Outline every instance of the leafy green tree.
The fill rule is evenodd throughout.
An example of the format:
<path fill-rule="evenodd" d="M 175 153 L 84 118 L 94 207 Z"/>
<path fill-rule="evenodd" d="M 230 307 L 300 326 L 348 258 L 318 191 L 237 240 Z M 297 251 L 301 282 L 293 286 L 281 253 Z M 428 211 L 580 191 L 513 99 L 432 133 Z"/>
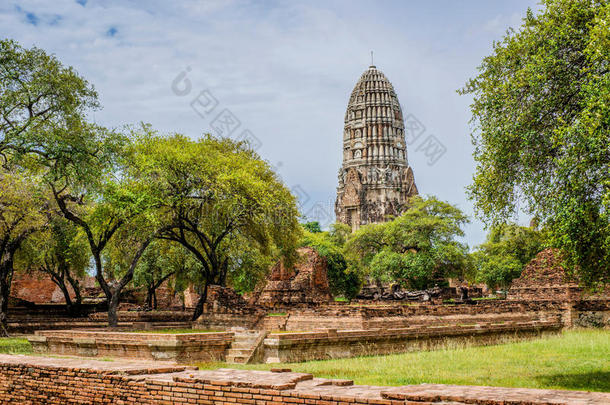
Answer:
<path fill-rule="evenodd" d="M 156 199 L 161 203 L 160 214 L 164 227 L 159 234 L 160 238 L 179 243 L 192 253 L 200 264 L 202 290 L 194 314 L 194 320 L 200 315 L 207 296 L 207 285 L 225 285 L 231 271 L 243 257 L 239 252 L 246 246 L 250 246 L 266 256 L 284 255 L 294 260 L 294 251 L 301 229 L 297 221 L 298 215 L 295 198 L 279 180 L 269 166 L 244 144 L 225 139 L 217 139 L 207 136 L 195 141 L 179 135 L 165 138 L 156 137 L 142 143 L 136 156 L 139 174 L 156 194 Z"/>
<path fill-rule="evenodd" d="M 134 273 L 134 283 L 136 287 L 144 287 L 146 290 L 146 295 L 145 302 L 148 309 L 157 309 L 157 300 L 156 291 L 166 280 L 169 284 L 178 277 L 185 277 L 192 269 L 196 265 L 194 257 L 180 245 L 161 240 L 154 240 L 149 246 L 144 253 L 138 264 Z M 174 282 L 173 290 L 175 294 L 178 290 Z"/>
<path fill-rule="evenodd" d="M 313 233 L 318 233 L 322 232 L 322 230 L 318 221 L 311 221 L 313 222 L 308 222 L 304 224 L 303 223 L 303 228 L 307 231 Z"/>
<path fill-rule="evenodd" d="M 22 246 L 25 240 L 36 232 L 42 230 L 46 225 L 46 212 L 48 208 L 48 196 L 40 186 L 39 179 L 29 175 L 21 170 L 15 168 L 8 170 L 5 165 L 0 165 L 0 335 L 7 336 L 6 319 L 16 253 Z"/>
<path fill-rule="evenodd" d="M 88 110 L 98 108 L 97 95 L 93 87 L 70 67 L 65 67 L 53 55 L 49 55 L 39 48 L 24 49 L 17 42 L 4 38 L 0 43 L 0 155 L 5 161 L 9 158 L 8 151 L 19 152 L 16 156 L 20 157 L 25 153 L 46 154 L 49 132 L 56 127 L 66 127 L 81 120 Z"/>
<path fill-rule="evenodd" d="M 474 128 L 472 138 L 475 146 L 476 174 L 469 190 L 480 218 L 492 224 L 505 222 L 519 208 L 518 201 L 526 202 L 525 210 L 539 218 L 542 225 L 550 230 L 551 244 L 565 251 L 569 270 L 579 268 L 580 279 L 587 284 L 610 281 L 610 74 L 607 63 L 610 58 L 610 2 L 599 0 L 542 0 L 543 10 L 536 16 L 530 9 L 519 30 L 510 30 L 502 40 L 494 44 L 493 53 L 484 59 L 475 78 L 471 79 L 460 92 L 475 96 L 471 106 Z"/>
<path fill-rule="evenodd" d="M 14 41 L 0 41 L 0 149 L 4 162 L 12 161 L 41 176 L 52 191 L 52 195 L 65 218 L 77 225 L 85 235 L 94 261 L 96 278 L 109 302 L 109 326 L 116 326 L 118 302 L 121 290 L 131 280 L 136 263 L 151 238 L 144 239 L 134 256 L 129 270 L 115 283 L 109 284 L 105 276 L 102 257 L 103 251 L 118 229 L 139 217 L 150 205 L 143 188 L 138 186 L 127 170 L 131 138 L 117 131 L 111 131 L 86 121 L 86 113 L 98 106 L 97 95 L 91 86 L 70 67 L 65 67 L 54 57 L 37 48 L 23 49 Z"/>
<path fill-rule="evenodd" d="M 339 225 L 336 224 L 331 227 L 331 232 L 312 232 L 306 231 L 300 243 L 301 246 L 307 246 L 313 248 L 322 257 L 326 259 L 327 265 L 327 275 L 331 292 L 336 297 L 343 297 L 349 300 L 353 299 L 359 292 L 362 282 L 358 274 L 353 271 L 348 271 L 348 266 L 343 251 L 343 244 L 337 242 L 345 239 L 338 238 L 337 229 L 344 229 Z"/>
<path fill-rule="evenodd" d="M 352 230 L 350 226 L 343 223 L 337 222 L 330 225 L 329 236 L 332 242 L 339 246 L 344 247 L 347 240 L 351 234 Z"/>
<path fill-rule="evenodd" d="M 256 245 L 249 244 L 247 240 L 238 237 L 232 242 L 232 246 L 228 249 L 232 252 L 233 259 L 229 262 L 227 273 L 227 284 L 231 286 L 235 291 L 242 294 L 254 291 L 257 285 L 269 274 L 269 270 L 272 266 L 276 255 L 263 253 Z"/>
<path fill-rule="evenodd" d="M 467 246 L 455 239 L 464 235 L 462 227 L 469 219 L 457 208 L 433 197 L 425 198 L 417 196 L 411 199 L 409 208 L 400 216 L 388 222 L 363 226 L 348 239 L 346 246 L 349 261 L 366 277 L 371 277 L 378 282 L 398 282 L 404 286 L 416 289 L 428 288 L 433 284 L 450 276 L 460 276 L 466 271 L 468 264 Z"/>
<path fill-rule="evenodd" d="M 477 281 L 486 283 L 492 289 L 498 288 L 507 289 L 513 279 L 519 277 L 525 265 L 539 252 L 543 249 L 545 240 L 543 233 L 534 229 L 513 224 L 501 224 L 491 228 L 485 243 L 479 246 L 472 256 L 475 263 Z"/>
<path fill-rule="evenodd" d="M 40 161 L 48 172 L 46 178 L 58 206 L 63 215 L 79 227 L 85 235 L 95 266 L 95 277 L 108 301 L 108 324 L 113 327 L 118 324 L 118 305 L 122 291 L 132 279 L 137 263 L 155 235 L 157 222 L 154 211 L 158 204 L 148 185 L 143 180 L 133 176 L 133 153 L 135 140 L 131 137 L 118 135 L 102 128 L 96 128 L 85 136 L 90 136 L 85 143 L 89 147 L 86 154 L 63 154 L 55 151 Z M 115 247 L 120 243 L 130 251 L 120 260 L 113 260 L 107 268 L 104 263 L 111 255 L 107 250 L 111 241 Z"/>
<path fill-rule="evenodd" d="M 79 279 L 85 276 L 90 260 L 89 246 L 76 225 L 56 213 L 48 212 L 48 226 L 43 230 L 34 234 L 25 241 L 18 255 L 19 259 L 19 265 L 27 271 L 36 271 L 48 275 L 59 288 L 64 296 L 67 313 L 71 315 L 78 315 L 82 300 Z M 68 284 L 74 293 L 74 302 L 71 296 Z"/>

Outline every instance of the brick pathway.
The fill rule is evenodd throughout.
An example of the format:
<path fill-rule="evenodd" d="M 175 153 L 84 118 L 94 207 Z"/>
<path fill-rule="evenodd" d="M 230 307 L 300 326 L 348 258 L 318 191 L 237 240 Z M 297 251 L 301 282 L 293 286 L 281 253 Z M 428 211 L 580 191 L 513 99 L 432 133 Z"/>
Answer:
<path fill-rule="evenodd" d="M 177 365 L 169 362 L 135 361 L 118 360 L 106 361 L 78 358 L 57 358 L 37 356 L 11 355 L 0 355 L 0 365 L 21 365 L 33 373 L 38 369 L 87 370 L 93 373 L 123 376 L 131 381 L 145 381 L 163 386 L 172 385 L 195 387 L 204 385 L 209 386 L 225 387 L 228 391 L 245 392 L 258 389 L 272 390 L 283 398 L 304 398 L 312 403 L 350 403 L 431 405 L 435 404 L 452 405 L 474 404 L 483 405 L 610 405 L 610 394 L 578 391 L 549 390 L 427 384 L 393 387 L 369 386 L 354 385 L 350 380 L 335 380 L 315 378 L 310 374 L 289 372 L 285 370 L 261 371 L 225 369 L 209 370 L 198 370 L 193 367 Z"/>

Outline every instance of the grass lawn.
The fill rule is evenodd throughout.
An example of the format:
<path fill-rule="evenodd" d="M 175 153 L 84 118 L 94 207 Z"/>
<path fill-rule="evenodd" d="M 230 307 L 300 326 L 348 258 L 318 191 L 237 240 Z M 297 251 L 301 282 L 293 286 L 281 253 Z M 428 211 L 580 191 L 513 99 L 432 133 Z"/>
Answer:
<path fill-rule="evenodd" d="M 28 354 L 32 353 L 32 349 L 30 344 L 27 339 L 23 338 L 0 338 L 0 353 L 9 354 Z"/>
<path fill-rule="evenodd" d="M 557 336 L 522 342 L 482 347 L 450 347 L 440 350 L 384 356 L 376 356 L 280 365 L 296 371 L 312 373 L 317 377 L 353 379 L 356 384 L 383 385 L 400 385 L 426 383 L 542 388 L 599 391 L 610 392 L 610 330 L 588 330 L 569 330 Z M 22 338 L 0 338 L 0 353 L 27 354 L 32 352 L 29 342 Z M 277 364 L 238 365 L 221 363 L 206 363 L 197 365 L 206 369 L 225 367 L 263 370 L 278 367 Z M 183 333 L 194 331 L 173 329 L 170 333 Z"/>
<path fill-rule="evenodd" d="M 480 347 L 465 347 L 449 348 L 427 352 L 417 352 L 394 355 L 320 361 L 281 365 L 298 372 L 313 373 L 316 377 L 352 379 L 356 384 L 375 385 L 399 385 L 431 383 L 562 389 L 610 392 L 610 330 L 569 330 L 557 336 L 515 343 Z M 202 368 L 213 368 L 224 367 L 254 369 L 270 369 L 279 365 L 230 365 L 218 363 L 197 364 Z"/>

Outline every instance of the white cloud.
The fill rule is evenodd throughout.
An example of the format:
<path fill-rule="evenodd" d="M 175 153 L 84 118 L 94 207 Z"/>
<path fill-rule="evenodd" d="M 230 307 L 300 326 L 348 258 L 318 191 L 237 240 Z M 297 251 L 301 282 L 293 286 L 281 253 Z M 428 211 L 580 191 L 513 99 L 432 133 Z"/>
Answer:
<path fill-rule="evenodd" d="M 531 1 L 501 7 L 490 2 L 464 3 L 442 2 L 436 7 L 426 2 L 371 3 L 366 1 L 342 2 L 262 2 L 233 0 L 153 2 L 123 1 L 87 1 L 84 6 L 74 1 L 60 0 L 52 2 L 27 0 L 0 6 L 0 24 L 3 36 L 12 37 L 26 46 L 36 45 L 56 54 L 65 64 L 72 65 L 98 88 L 104 110 L 95 113 L 94 118 L 105 125 L 114 126 L 145 121 L 164 131 L 182 132 L 194 137 L 209 129 L 209 120 L 202 120 L 188 104 L 200 90 L 207 89 L 263 142 L 260 154 L 276 166 L 281 161 L 280 173 L 289 186 L 300 184 L 311 197 L 308 207 L 322 200 L 331 212 L 334 199 L 344 114 L 349 94 L 358 78 L 369 62 L 369 50 L 375 50 L 376 64 L 392 81 L 405 108 L 414 113 L 447 148 L 447 154 L 433 166 L 428 166 L 422 153 L 411 148 L 409 156 L 420 191 L 426 194 L 436 194 L 472 213 L 471 203 L 466 200 L 464 186 L 470 182 L 473 169 L 472 150 L 468 134 L 469 100 L 454 93 L 473 73 L 493 41 L 510 25 L 515 26 Z M 170 88 L 173 78 L 189 65 L 189 76 L 194 92 L 184 98 L 174 95 Z M 468 228 L 468 243 L 478 244 L 484 236 L 480 223 L 475 223 Z M 29 22 L 26 13 L 32 13 L 38 19 L 36 26 Z"/>

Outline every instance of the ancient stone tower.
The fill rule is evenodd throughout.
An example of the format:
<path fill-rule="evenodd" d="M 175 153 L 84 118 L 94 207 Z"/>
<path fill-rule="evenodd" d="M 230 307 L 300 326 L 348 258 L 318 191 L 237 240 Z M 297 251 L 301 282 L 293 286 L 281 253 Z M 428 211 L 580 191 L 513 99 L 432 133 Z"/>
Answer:
<path fill-rule="evenodd" d="M 404 123 L 400 105 L 392 85 L 382 72 L 374 66 L 370 66 L 362 75 L 351 93 L 345 116 L 345 123 L 343 137 L 343 163 L 338 176 L 337 198 L 335 208 L 337 221 L 348 224 L 354 231 L 362 225 L 386 221 L 389 215 L 398 216 L 404 209 L 409 197 L 418 194 L 412 170 L 408 164 L 404 130 Z"/>

